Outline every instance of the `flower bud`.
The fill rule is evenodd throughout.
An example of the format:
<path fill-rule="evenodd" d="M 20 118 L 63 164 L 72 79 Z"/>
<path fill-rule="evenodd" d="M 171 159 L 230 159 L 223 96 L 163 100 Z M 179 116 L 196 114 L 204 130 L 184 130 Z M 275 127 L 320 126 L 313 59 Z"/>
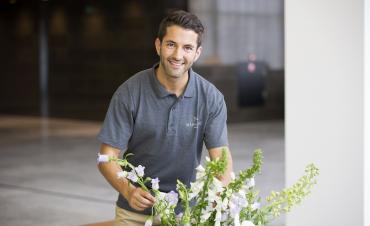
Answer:
<path fill-rule="evenodd" d="M 98 163 L 102 163 L 109 162 L 109 156 L 107 155 L 98 153 L 97 163 L 98 161 Z"/>

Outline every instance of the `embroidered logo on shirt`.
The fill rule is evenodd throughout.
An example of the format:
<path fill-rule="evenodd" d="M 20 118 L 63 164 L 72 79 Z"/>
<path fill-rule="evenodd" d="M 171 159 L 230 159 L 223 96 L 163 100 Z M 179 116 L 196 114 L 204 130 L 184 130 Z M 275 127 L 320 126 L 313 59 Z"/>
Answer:
<path fill-rule="evenodd" d="M 194 129 L 198 128 L 201 124 L 201 122 L 197 117 L 193 116 L 193 118 L 191 122 L 186 123 L 186 126 L 189 127 L 193 127 Z"/>

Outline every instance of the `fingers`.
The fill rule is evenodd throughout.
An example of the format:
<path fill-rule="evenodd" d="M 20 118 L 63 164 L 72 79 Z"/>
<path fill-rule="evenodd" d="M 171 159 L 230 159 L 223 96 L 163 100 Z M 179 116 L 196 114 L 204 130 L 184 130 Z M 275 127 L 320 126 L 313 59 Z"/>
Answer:
<path fill-rule="evenodd" d="M 143 197 L 144 197 L 151 202 L 151 206 L 152 205 L 154 204 L 156 200 L 155 201 L 155 197 L 154 197 L 148 192 L 142 190 L 143 194 L 142 192 Z"/>
<path fill-rule="evenodd" d="M 133 189 L 130 195 L 130 199 L 128 200 L 131 207 L 137 210 L 141 211 L 152 206 L 154 204 L 155 200 L 155 198 L 149 193 L 145 191 L 140 188 L 136 188 L 134 189 Z"/>

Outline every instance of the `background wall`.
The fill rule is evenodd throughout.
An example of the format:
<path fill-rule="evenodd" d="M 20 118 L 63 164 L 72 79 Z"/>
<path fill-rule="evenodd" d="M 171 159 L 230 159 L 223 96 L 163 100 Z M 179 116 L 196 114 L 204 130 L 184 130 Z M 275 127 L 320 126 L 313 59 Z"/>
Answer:
<path fill-rule="evenodd" d="M 370 117 L 364 114 L 365 101 L 364 96 L 365 63 L 370 61 L 364 58 L 364 0 L 325 1 L 309 0 L 287 0 L 285 4 L 286 18 L 286 112 L 286 184 L 290 185 L 303 173 L 305 164 L 313 162 L 320 168 L 320 176 L 311 196 L 302 205 L 287 216 L 287 226 L 326 226 L 330 225 L 343 226 L 349 225 L 358 226 L 364 225 L 364 217 L 370 213 L 364 211 L 364 193 L 368 194 L 369 190 L 364 191 L 364 166 L 370 164 L 369 159 L 365 163 L 364 158 L 365 151 L 364 146 L 364 119 Z"/>
<path fill-rule="evenodd" d="M 102 1 L 96 0 L 74 1 L 52 0 L 0 0 L 0 62 L 1 66 L 0 87 L 0 114 L 45 115 L 46 108 L 50 117 L 74 118 L 88 120 L 103 120 L 111 96 L 118 86 L 138 71 L 148 68 L 158 61 L 153 44 L 155 39 L 159 23 L 166 13 L 172 9 L 185 9 L 196 13 L 205 24 L 207 31 L 204 42 L 204 57 L 194 65 L 194 69 L 217 86 L 224 94 L 228 107 L 229 122 L 238 122 L 258 120 L 284 119 L 283 25 L 282 0 L 236 0 L 231 2 L 202 0 L 197 1 L 177 0 L 140 1 L 134 0 L 123 1 L 111 0 Z M 262 87 L 254 94 L 264 100 L 255 105 L 243 106 L 239 104 L 239 85 L 242 81 L 249 84 L 258 78 Z M 247 56 L 251 53 L 255 54 L 257 61 L 265 66 L 266 74 L 238 74 L 237 67 L 239 62 L 247 63 Z M 209 24 L 215 17 L 218 24 Z M 210 13 L 207 7 L 216 7 Z M 250 92 L 246 90 L 246 96 L 250 97 Z"/>
<path fill-rule="evenodd" d="M 40 111 L 39 59 L 40 51 L 40 21 L 44 20 L 46 24 L 46 33 L 48 53 L 48 75 L 49 115 L 55 117 L 63 117 L 87 119 L 103 119 L 111 96 L 116 88 L 124 81 L 138 71 L 151 66 L 157 61 L 154 45 L 154 41 L 160 21 L 167 11 L 173 8 L 187 8 L 187 2 L 183 0 L 171 1 L 167 0 L 151 1 L 138 0 L 120 1 L 101 1 L 97 0 L 75 1 L 52 0 L 48 1 L 28 0 L 0 0 L 0 59 L 1 65 L 0 88 L 0 113 L 38 115 Z M 43 4 L 45 17 L 40 10 Z"/>
<path fill-rule="evenodd" d="M 364 167 L 364 172 L 363 179 L 365 184 L 364 189 L 364 223 L 365 226 L 370 226 L 370 214 L 365 214 L 370 212 L 370 163 L 370 116 L 369 118 L 370 112 L 370 0 L 365 0 L 365 5 L 364 9 L 365 17 L 365 22 L 364 26 L 365 32 L 365 51 L 364 55 L 365 69 L 365 77 L 364 88 L 365 96 L 364 103 L 365 107 L 364 122 L 365 120 L 364 127 L 364 154 L 365 156 L 363 161 Z"/>
<path fill-rule="evenodd" d="M 282 70 L 284 67 L 284 0 L 230 0 L 189 0 L 189 10 L 197 14 L 204 23 L 207 29 L 205 36 L 205 45 L 204 51 L 199 60 L 201 64 L 210 64 L 214 63 L 227 64 L 234 64 L 238 62 L 242 62 L 248 60 L 248 55 L 252 53 L 256 55 L 257 60 L 265 62 L 274 70 Z"/>

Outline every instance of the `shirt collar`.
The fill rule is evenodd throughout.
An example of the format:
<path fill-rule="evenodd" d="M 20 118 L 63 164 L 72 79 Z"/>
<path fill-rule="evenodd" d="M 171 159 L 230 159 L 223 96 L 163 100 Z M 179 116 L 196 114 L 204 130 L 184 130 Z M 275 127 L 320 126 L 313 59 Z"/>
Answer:
<path fill-rule="evenodd" d="M 193 97 L 195 90 L 195 75 L 192 69 L 190 67 L 189 72 L 189 79 L 183 95 L 185 97 L 189 98 Z"/>
<path fill-rule="evenodd" d="M 158 80 L 155 73 L 155 69 L 158 67 L 159 63 L 156 63 L 152 68 L 151 76 L 152 84 L 154 88 L 155 93 L 160 97 L 162 98 L 168 96 L 173 94 L 169 92 L 168 92 Z M 193 97 L 195 88 L 194 73 L 192 69 L 190 67 L 189 72 L 189 79 L 184 92 L 183 95 L 184 97 L 189 98 Z"/>

